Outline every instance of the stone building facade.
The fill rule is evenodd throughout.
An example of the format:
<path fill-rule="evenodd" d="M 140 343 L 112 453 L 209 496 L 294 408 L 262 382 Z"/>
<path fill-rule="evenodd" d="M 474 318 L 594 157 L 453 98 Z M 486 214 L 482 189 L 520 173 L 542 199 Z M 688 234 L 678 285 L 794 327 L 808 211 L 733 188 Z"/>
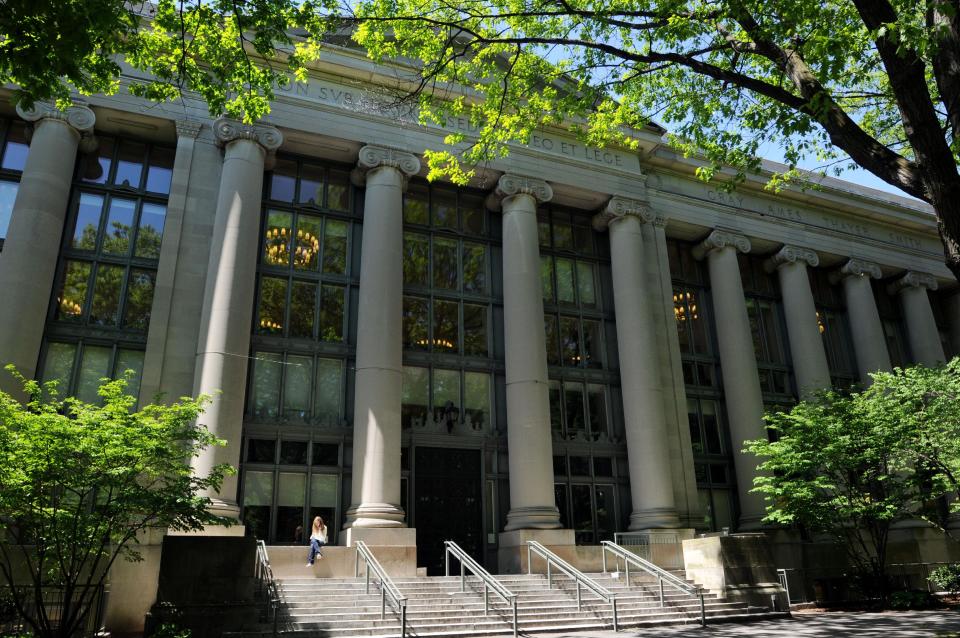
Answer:
<path fill-rule="evenodd" d="M 543 131 L 480 171 L 468 187 L 426 182 L 419 152 L 440 146 L 445 131 L 470 129 L 464 120 L 450 119 L 445 129 L 424 127 L 389 105 L 376 87 L 388 74 L 352 51 L 331 51 L 308 84 L 281 91 L 269 119 L 252 126 L 209 117 L 199 101 L 153 106 L 126 95 L 91 97 L 62 114 L 42 104 L 29 111 L 0 110 L 0 359 L 89 400 L 100 377 L 135 370 L 131 389 L 141 400 L 218 392 L 201 421 L 228 443 L 197 460 L 198 472 L 223 461 L 240 468 L 215 497 L 218 510 L 241 518 L 245 530 L 274 545 L 300 543 L 313 515 L 323 515 L 340 545 L 364 537 L 417 546 L 419 564 L 433 570 L 442 558 L 442 540 L 453 538 L 489 565 L 537 532 L 586 546 L 628 530 L 753 530 L 759 528 L 764 503 L 749 491 L 756 461 L 740 453 L 742 441 L 765 436 L 762 413 L 827 385 L 851 385 L 893 365 L 941 362 L 960 346 L 960 310 L 929 208 L 911 200 L 828 179 L 820 190 L 768 193 L 752 178 L 731 194 L 692 176 L 696 163 L 670 150 L 655 127 L 639 132 L 640 150 L 592 148 L 557 131 Z"/>

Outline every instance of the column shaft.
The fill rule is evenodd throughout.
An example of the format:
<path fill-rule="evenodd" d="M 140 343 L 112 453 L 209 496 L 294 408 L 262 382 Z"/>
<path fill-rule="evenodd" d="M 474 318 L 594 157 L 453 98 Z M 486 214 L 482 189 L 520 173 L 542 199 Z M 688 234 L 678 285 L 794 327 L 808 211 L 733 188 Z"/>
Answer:
<path fill-rule="evenodd" d="M 936 290 L 937 282 L 932 276 L 924 273 L 909 272 L 891 287 L 898 291 L 906 325 L 911 353 L 914 362 L 928 366 L 934 366 L 943 363 L 945 358 L 939 332 L 929 299 L 928 290 Z"/>
<path fill-rule="evenodd" d="M 630 530 L 679 527 L 679 520 L 675 505 L 669 450 L 667 441 L 657 346 L 653 326 L 651 297 L 644 260 L 641 214 L 653 218 L 642 204 L 614 197 L 605 212 L 595 218 L 595 227 L 609 226 L 614 301 L 616 313 L 616 323 L 632 503 Z"/>
<path fill-rule="evenodd" d="M 758 459 L 741 451 L 745 440 L 766 438 L 763 416 L 764 408 L 750 326 L 737 258 L 737 250 L 745 252 L 750 248 L 749 241 L 743 237 L 715 231 L 701 247 L 701 253 L 706 251 L 724 389 L 724 394 L 736 474 L 740 509 L 740 531 L 759 528 L 765 512 L 764 498 L 751 492 Z"/>
<path fill-rule="evenodd" d="M 869 373 L 889 370 L 891 366 L 886 340 L 871 284 L 870 278 L 880 278 L 881 272 L 877 265 L 852 259 L 841 268 L 838 275 L 842 280 L 843 288 L 860 381 L 865 384 L 870 382 Z"/>
<path fill-rule="evenodd" d="M 0 254 L 0 348 L 0 367 L 12 362 L 26 378 L 35 378 L 48 307 L 52 296 L 60 246 L 66 218 L 74 166 L 82 131 L 93 130 L 94 114 L 85 107 L 72 107 L 64 115 L 52 107 L 37 104 L 34 110 L 20 114 L 29 120 L 36 121 L 29 152 L 18 189 L 3 250 Z M 0 389 L 20 397 L 22 389 L 17 381 L 5 372 L 0 372 Z"/>

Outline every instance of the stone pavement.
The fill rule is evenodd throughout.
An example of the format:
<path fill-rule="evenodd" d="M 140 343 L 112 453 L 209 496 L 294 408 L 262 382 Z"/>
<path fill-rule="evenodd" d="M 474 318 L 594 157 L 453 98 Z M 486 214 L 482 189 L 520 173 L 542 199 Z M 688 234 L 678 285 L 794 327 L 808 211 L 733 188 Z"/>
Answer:
<path fill-rule="evenodd" d="M 702 628 L 697 625 L 677 627 L 661 627 L 638 630 L 627 629 L 617 633 L 610 631 L 594 631 L 573 633 L 537 634 L 537 638 L 767 638 L 841 638 L 846 637 L 869 638 L 960 638 L 960 611 L 912 611 L 908 612 L 863 612 L 795 613 L 791 619 L 767 621 L 739 624 L 718 624 Z"/>

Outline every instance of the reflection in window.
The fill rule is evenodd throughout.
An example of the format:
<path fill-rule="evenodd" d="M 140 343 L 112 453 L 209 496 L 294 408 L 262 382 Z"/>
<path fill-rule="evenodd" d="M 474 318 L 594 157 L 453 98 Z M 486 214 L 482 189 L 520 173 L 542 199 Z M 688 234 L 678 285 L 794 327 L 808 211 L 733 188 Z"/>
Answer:
<path fill-rule="evenodd" d="M 548 388 L 550 406 L 551 428 L 558 438 L 586 440 L 595 440 L 609 436 L 609 419 L 606 401 L 606 387 L 599 384 L 584 384 L 580 382 L 550 380 Z"/>
<path fill-rule="evenodd" d="M 429 369 L 425 368 L 404 366 L 403 375 L 401 421 L 404 428 L 421 427 L 426 423 L 429 404 Z"/>
<path fill-rule="evenodd" d="M 29 150 L 26 135 L 26 125 L 21 122 L 9 122 L 3 141 L 2 154 L 0 157 L 0 169 L 11 171 L 22 172 L 25 166 L 26 160 Z"/>
<path fill-rule="evenodd" d="M 478 432 L 490 426 L 491 402 L 491 379 L 489 374 L 478 372 L 465 372 L 447 369 L 404 366 L 401 417 L 403 428 L 414 428 L 433 427 L 436 431 L 451 433 L 459 424 Z"/>
<path fill-rule="evenodd" d="M 74 343 L 51 341 L 47 343 L 43 364 L 38 378 L 44 381 L 57 381 L 57 392 L 59 397 L 76 396 L 82 400 L 94 403 L 100 403 L 98 390 L 101 378 L 127 378 L 126 393 L 135 397 L 139 395 L 140 385 L 143 369 L 144 351 L 73 342 Z"/>
<path fill-rule="evenodd" d="M 335 427 L 340 424 L 343 368 L 343 360 L 290 354 L 286 356 L 279 353 L 258 351 L 253 353 L 251 365 L 251 388 L 248 401 L 248 413 L 258 419 L 273 419 L 279 417 L 301 423 L 310 422 L 326 427 Z M 281 406 L 281 387 L 283 398 Z"/>
<path fill-rule="evenodd" d="M 19 184 L 17 182 L 5 180 L 0 180 L 0 244 L 2 244 L 2 240 L 6 238 L 12 213 L 14 203 L 18 189 Z"/>
<path fill-rule="evenodd" d="M 243 491 L 243 520 L 247 533 L 257 538 L 264 539 L 268 538 L 271 506 L 273 502 L 273 472 L 247 470 L 244 474 Z"/>

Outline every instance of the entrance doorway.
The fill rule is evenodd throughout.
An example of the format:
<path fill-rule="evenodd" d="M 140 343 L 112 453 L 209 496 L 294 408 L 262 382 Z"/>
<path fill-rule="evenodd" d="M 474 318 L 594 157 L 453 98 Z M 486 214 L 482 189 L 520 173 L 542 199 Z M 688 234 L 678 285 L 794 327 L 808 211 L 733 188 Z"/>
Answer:
<path fill-rule="evenodd" d="M 418 566 L 426 567 L 428 575 L 442 575 L 444 571 L 444 540 L 453 540 L 477 561 L 483 563 L 482 475 L 480 450 L 474 450 L 416 447 L 415 455 L 414 510 L 416 530 Z"/>

